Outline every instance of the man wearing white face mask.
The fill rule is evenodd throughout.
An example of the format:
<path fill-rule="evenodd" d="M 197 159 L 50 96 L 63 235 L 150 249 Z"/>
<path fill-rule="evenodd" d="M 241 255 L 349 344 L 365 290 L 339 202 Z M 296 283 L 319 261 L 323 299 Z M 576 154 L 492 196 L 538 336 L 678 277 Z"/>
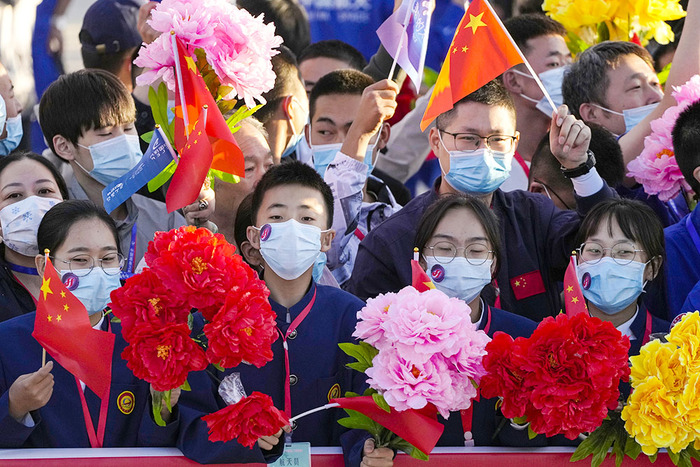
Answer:
<path fill-rule="evenodd" d="M 388 185 L 372 174 L 374 165 L 389 137 L 390 127 L 384 121 L 392 116 L 396 107 L 397 85 L 386 79 L 375 84 L 367 74 L 354 70 L 338 70 L 321 77 L 312 90 L 310 99 L 311 121 L 306 134 L 312 150 L 314 166 L 333 190 L 335 207 L 333 226 L 338 234 L 328 255 L 328 266 L 341 287 L 350 277 L 360 241 L 375 227 L 401 208 Z"/>
<path fill-rule="evenodd" d="M 0 124 L 0 156 L 7 155 L 18 147 L 22 139 L 23 135 L 22 118 L 21 114 L 23 109 L 21 104 L 14 95 L 14 87 L 12 82 L 6 69 L 0 63 L 0 100 L 3 100 L 5 109 L 4 128 Z"/>
<path fill-rule="evenodd" d="M 73 176 L 68 182 L 71 199 L 89 199 L 99 206 L 103 206 L 102 189 L 124 175 L 136 165 L 142 156 L 134 123 L 135 111 L 133 100 L 125 87 L 116 76 L 101 70 L 82 70 L 61 77 L 46 90 L 40 102 L 40 121 L 45 138 L 53 152 L 72 166 Z M 142 257 L 155 232 L 168 230 L 185 225 L 185 220 L 178 212 L 168 213 L 164 203 L 135 194 L 109 214 L 117 223 L 121 247 L 126 259 L 123 278 L 131 274 Z"/>
<path fill-rule="evenodd" d="M 523 64 L 519 64 L 504 73 L 502 79 L 504 85 L 513 98 L 516 110 L 516 129 L 521 133 L 517 150 L 514 155 L 514 162 L 510 177 L 500 186 L 503 191 L 518 189 L 527 190 L 530 163 L 537 147 L 549 129 L 553 110 L 533 77 Z M 571 54 L 565 42 L 566 30 L 560 23 L 541 14 L 526 14 L 508 19 L 504 24 L 518 46 L 540 79 L 557 107 L 562 104 L 561 87 L 564 72 L 571 61 Z"/>

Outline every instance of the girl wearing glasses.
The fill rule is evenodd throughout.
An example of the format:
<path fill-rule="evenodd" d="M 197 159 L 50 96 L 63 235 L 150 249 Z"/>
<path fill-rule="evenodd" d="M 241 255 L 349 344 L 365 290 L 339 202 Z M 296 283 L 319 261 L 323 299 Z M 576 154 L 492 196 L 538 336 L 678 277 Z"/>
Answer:
<path fill-rule="evenodd" d="M 461 193 L 440 198 L 426 210 L 418 226 L 415 243 L 421 253 L 420 260 L 422 266 L 431 277 L 437 289 L 466 302 L 471 310 L 471 321 L 491 337 L 497 331 L 503 331 L 515 338 L 521 336 L 528 337 L 536 327 L 536 323 L 528 319 L 487 305 L 481 298 L 482 291 L 491 283 L 498 270 L 498 260 L 501 250 L 498 221 L 489 208 L 476 197 Z M 456 446 L 471 442 L 477 446 L 500 445 L 531 445 L 526 434 L 513 429 L 498 413 L 495 407 L 496 399 L 482 399 L 473 404 L 473 410 L 453 414 L 448 420 L 440 419 L 446 426 L 438 445 Z"/>
<path fill-rule="evenodd" d="M 652 315 L 640 298 L 658 276 L 665 256 L 663 227 L 654 212 L 646 205 L 634 200 L 618 199 L 604 202 L 593 208 L 581 224 L 578 240 L 580 244 L 578 251 L 577 275 L 590 315 L 612 323 L 622 334 L 630 337 L 630 355 L 637 355 L 642 345 L 649 341 L 650 334 L 669 331 L 669 323 Z"/>
<path fill-rule="evenodd" d="M 39 252 L 37 245 L 37 229 L 45 213 L 54 205 L 68 198 L 68 194 L 65 182 L 60 174 L 48 160 L 34 153 L 21 152 L 0 158 L 0 239 L 2 243 L 0 247 L 0 322 L 35 310 L 41 282 L 35 264 L 35 257 Z"/>
<path fill-rule="evenodd" d="M 123 259 L 118 250 L 118 235 L 114 222 L 105 211 L 89 201 L 71 200 L 57 204 L 45 214 L 38 229 L 38 250 L 49 249 L 53 265 L 68 288 L 85 305 L 92 327 L 117 335 L 112 360 L 111 385 L 108 401 L 102 401 L 86 385 L 49 357 L 46 364 L 39 369 L 43 349 L 32 336 L 35 318 L 34 312 L 0 323 L 0 448 L 61 447 L 111 447 L 144 445 L 148 438 L 141 433 L 157 434 L 161 441 L 168 438 L 159 432 L 150 415 L 149 384 L 134 377 L 120 354 L 126 346 L 119 326 L 102 313 L 108 304 L 110 292 L 120 287 L 119 274 Z M 36 265 L 41 277 L 46 266 L 44 254 L 36 255 Z M 163 415 L 166 422 L 171 416 L 166 410 Z M 106 425 L 99 423 L 105 417 Z"/>

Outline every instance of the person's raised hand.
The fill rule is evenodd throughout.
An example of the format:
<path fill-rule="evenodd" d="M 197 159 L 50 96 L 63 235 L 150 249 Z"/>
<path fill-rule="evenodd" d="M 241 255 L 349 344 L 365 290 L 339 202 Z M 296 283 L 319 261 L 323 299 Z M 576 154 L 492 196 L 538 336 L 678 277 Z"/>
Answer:
<path fill-rule="evenodd" d="M 589 147 L 591 136 L 591 131 L 583 122 L 572 115 L 568 113 L 568 106 L 562 105 L 553 113 L 550 128 L 550 150 L 560 163 L 565 169 L 572 169 L 581 165 L 587 161 L 588 157 L 587 152 Z"/>
<path fill-rule="evenodd" d="M 151 15 L 151 11 L 158 6 L 159 2 L 150 1 L 140 6 L 137 22 L 137 28 L 142 39 L 145 44 L 149 44 L 155 40 L 161 33 L 153 29 L 147 22 Z"/>
<path fill-rule="evenodd" d="M 53 365 L 53 361 L 49 361 L 36 372 L 22 375 L 17 378 L 12 384 L 9 389 L 9 413 L 15 420 L 19 421 L 23 419 L 27 413 L 44 407 L 48 402 L 52 396 L 54 384 L 54 378 L 51 372 Z"/>
<path fill-rule="evenodd" d="M 258 446 L 263 450 L 269 451 L 279 444 L 282 434 L 291 432 L 291 426 L 285 426 L 272 436 L 266 436 L 262 437 L 257 440 Z"/>

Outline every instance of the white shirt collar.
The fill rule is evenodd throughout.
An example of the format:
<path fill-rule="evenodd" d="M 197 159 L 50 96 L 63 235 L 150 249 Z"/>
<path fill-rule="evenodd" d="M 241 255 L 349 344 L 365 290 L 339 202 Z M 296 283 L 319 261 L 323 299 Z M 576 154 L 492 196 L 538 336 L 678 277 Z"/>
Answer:
<path fill-rule="evenodd" d="M 639 308 L 638 305 L 635 313 L 629 320 L 616 327 L 621 332 L 623 336 L 628 336 L 630 340 L 636 340 L 636 336 L 634 334 L 631 329 L 632 324 L 636 318 L 639 312 Z"/>

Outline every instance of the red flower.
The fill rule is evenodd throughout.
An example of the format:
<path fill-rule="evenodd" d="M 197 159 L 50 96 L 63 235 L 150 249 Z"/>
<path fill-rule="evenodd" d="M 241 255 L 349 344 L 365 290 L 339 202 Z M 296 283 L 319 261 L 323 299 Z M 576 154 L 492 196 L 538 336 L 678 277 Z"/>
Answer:
<path fill-rule="evenodd" d="M 184 383 L 190 371 L 199 371 L 205 369 L 207 364 L 205 353 L 190 337 L 190 328 L 184 323 L 180 324 L 170 324 L 158 329 L 148 326 L 148 332 L 136 333 L 130 343 L 122 353 L 122 358 L 127 361 L 127 367 L 132 370 L 135 376 L 152 384 L 156 391 L 165 391 L 179 387 Z"/>
<path fill-rule="evenodd" d="M 151 268 L 162 281 L 164 287 L 180 294 L 190 307 L 199 309 L 207 320 L 218 312 L 229 290 L 238 284 L 246 282 L 256 274 L 243 263 L 241 257 L 234 254 L 236 248 L 228 243 L 221 234 L 212 234 L 209 230 L 202 228 L 197 229 L 192 226 L 186 226 L 170 232 L 158 233 L 149 246 L 145 259 Z"/>
<path fill-rule="evenodd" d="M 483 358 L 483 365 L 487 373 L 482 379 L 480 385 L 482 397 L 490 398 L 498 396 L 503 397 L 502 412 L 507 418 L 516 418 L 524 415 L 528 400 L 527 394 L 523 389 L 527 372 L 521 369 L 524 363 L 522 358 L 525 353 L 523 349 L 527 344 L 527 340 L 519 338 L 514 341 L 510 335 L 499 331 L 495 333 L 493 339 L 486 346 L 487 355 Z"/>
<path fill-rule="evenodd" d="M 122 332 L 126 340 L 131 342 L 135 333 L 151 332 L 151 328 L 158 329 L 165 325 L 173 323 L 186 323 L 191 308 L 183 302 L 178 295 L 166 290 L 154 272 L 147 268 L 141 273 L 133 276 L 126 281 L 125 285 L 115 290 L 111 294 L 112 302 L 110 306 L 115 316 L 121 320 Z"/>
<path fill-rule="evenodd" d="M 274 357 L 270 346 L 277 339 L 276 316 L 272 311 L 267 297 L 269 292 L 262 281 L 256 278 L 248 283 L 245 288 L 234 288 L 228 295 L 224 305 L 211 322 L 204 326 L 204 331 L 208 341 L 207 357 L 211 363 L 218 363 L 224 367 L 233 367 L 239 365 L 243 360 L 260 368 Z"/>
<path fill-rule="evenodd" d="M 274 435 L 284 426 L 289 424 L 289 420 L 275 407 L 270 396 L 254 391 L 250 396 L 242 399 L 238 402 L 214 413 L 201 418 L 207 423 L 209 430 L 209 440 L 213 442 L 220 441 L 226 442 L 236 438 L 239 444 L 251 448 L 260 437 Z"/>
<path fill-rule="evenodd" d="M 618 386 L 621 379 L 627 381 L 629 374 L 628 358 L 629 342 L 611 323 L 582 314 L 571 317 L 561 314 L 555 318 L 550 317 L 542 321 L 529 339 L 521 341 L 527 345 L 516 345 L 521 338 L 514 342 L 497 335 L 487 347 L 489 354 L 484 360 L 484 366 L 490 373 L 482 379 L 482 393 L 487 397 L 500 396 L 504 398 L 502 409 L 504 416 L 511 418 L 525 415 L 533 431 L 551 436 L 562 433 L 569 439 L 574 439 L 582 432 L 589 432 L 600 426 L 608 411 L 616 407 L 619 396 Z"/>

